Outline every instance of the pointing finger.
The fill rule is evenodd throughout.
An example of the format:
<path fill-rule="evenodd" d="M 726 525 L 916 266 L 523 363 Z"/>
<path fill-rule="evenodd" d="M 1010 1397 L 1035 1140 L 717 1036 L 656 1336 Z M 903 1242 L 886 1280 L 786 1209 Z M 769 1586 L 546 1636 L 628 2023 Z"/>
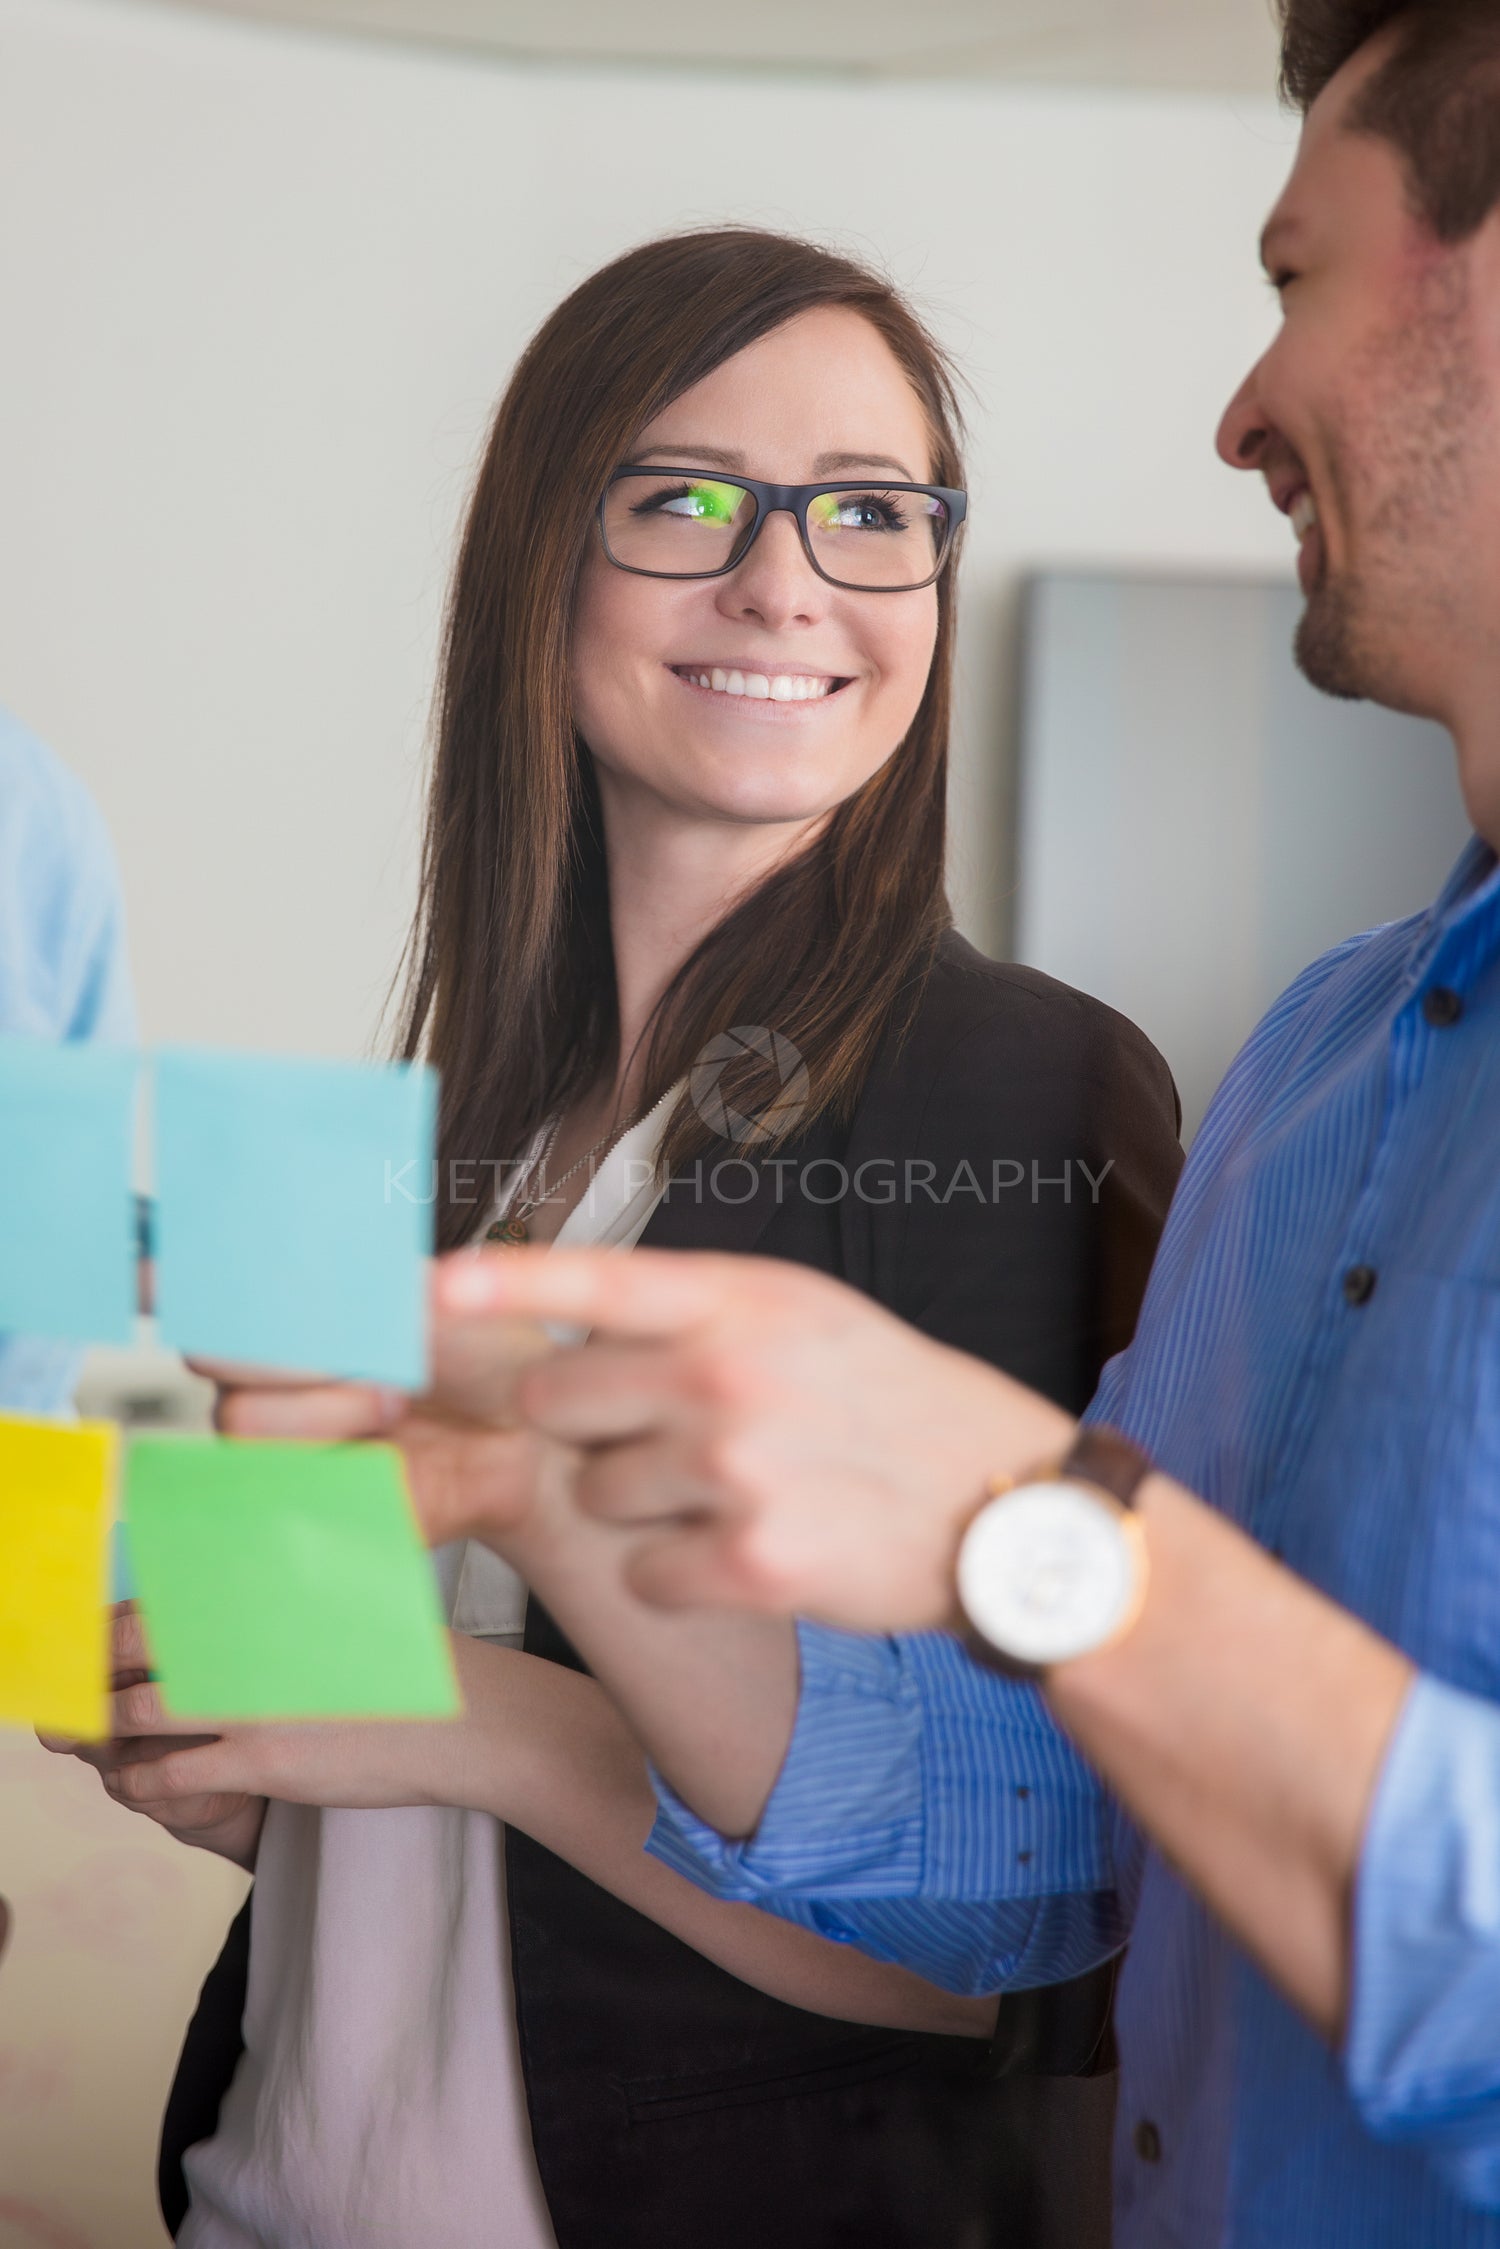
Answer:
<path fill-rule="evenodd" d="M 499 1249 L 475 1256 L 464 1252 L 441 1263 L 434 1279 L 434 1300 L 439 1312 L 457 1316 L 500 1315 L 543 1321 L 560 1321 L 638 1338 L 673 1336 L 703 1321 L 717 1309 L 736 1260 L 705 1255 L 636 1250 L 627 1259 L 612 1251 Z"/>

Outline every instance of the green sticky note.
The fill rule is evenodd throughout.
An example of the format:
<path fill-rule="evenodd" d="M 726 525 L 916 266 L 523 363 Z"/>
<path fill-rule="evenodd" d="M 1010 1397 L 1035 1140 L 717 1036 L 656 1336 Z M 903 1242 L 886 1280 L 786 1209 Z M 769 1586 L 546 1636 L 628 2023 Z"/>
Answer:
<path fill-rule="evenodd" d="M 126 1462 L 125 1509 L 130 1555 L 163 1699 L 173 1715 L 198 1720 L 267 1720 L 345 1717 L 442 1717 L 458 1713 L 460 1703 L 431 1560 L 418 1534 L 399 1454 L 391 1446 L 167 1436 L 133 1439 Z"/>

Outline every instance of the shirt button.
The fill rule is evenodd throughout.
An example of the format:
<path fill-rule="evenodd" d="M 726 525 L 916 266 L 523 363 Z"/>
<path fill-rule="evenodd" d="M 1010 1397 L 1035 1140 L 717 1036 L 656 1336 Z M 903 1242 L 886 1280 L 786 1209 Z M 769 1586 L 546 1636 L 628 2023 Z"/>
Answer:
<path fill-rule="evenodd" d="M 1377 1282 L 1376 1270 L 1367 1265 L 1359 1264 L 1347 1269 L 1342 1284 L 1344 1298 L 1351 1307 L 1360 1307 L 1366 1304 L 1374 1294 Z"/>
<path fill-rule="evenodd" d="M 1422 1003 L 1422 1011 L 1428 1024 L 1436 1028 L 1450 1027 L 1458 1022 L 1464 1012 L 1464 1003 L 1460 993 L 1448 987 L 1436 986 L 1425 992 Z"/>
<path fill-rule="evenodd" d="M 1141 2119 L 1134 2128 L 1133 2142 L 1136 2153 L 1143 2162 L 1157 2164 L 1162 2158 L 1162 2142 L 1158 2127 L 1148 2119 Z"/>

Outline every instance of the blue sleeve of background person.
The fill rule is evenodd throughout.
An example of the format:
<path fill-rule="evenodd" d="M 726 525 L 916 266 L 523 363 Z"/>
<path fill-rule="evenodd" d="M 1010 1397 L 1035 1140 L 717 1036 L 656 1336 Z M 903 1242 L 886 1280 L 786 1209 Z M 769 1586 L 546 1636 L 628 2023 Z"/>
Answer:
<path fill-rule="evenodd" d="M 136 1016 L 129 974 L 121 888 L 114 853 L 102 818 L 84 785 L 10 715 L 0 710 L 0 1031 L 58 1040 L 93 1039 L 128 1045 L 136 1038 Z M 49 1414 L 67 1407 L 81 1357 L 70 1345 L 26 1337 L 0 1339 L 0 1409 Z"/>

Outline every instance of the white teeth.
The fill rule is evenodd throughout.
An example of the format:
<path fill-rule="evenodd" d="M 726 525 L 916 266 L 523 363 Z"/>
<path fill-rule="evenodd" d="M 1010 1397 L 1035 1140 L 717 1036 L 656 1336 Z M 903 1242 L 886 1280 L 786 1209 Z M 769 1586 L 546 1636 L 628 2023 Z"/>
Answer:
<path fill-rule="evenodd" d="M 1303 542 L 1319 522 L 1317 506 L 1311 492 L 1304 492 L 1298 496 L 1290 511 L 1290 520 L 1299 543 Z"/>
<path fill-rule="evenodd" d="M 771 675 L 718 668 L 701 672 L 683 668 L 681 675 L 698 686 L 719 693 L 743 698 L 784 702 L 821 699 L 832 693 L 836 682 L 824 675 L 784 674 Z"/>

